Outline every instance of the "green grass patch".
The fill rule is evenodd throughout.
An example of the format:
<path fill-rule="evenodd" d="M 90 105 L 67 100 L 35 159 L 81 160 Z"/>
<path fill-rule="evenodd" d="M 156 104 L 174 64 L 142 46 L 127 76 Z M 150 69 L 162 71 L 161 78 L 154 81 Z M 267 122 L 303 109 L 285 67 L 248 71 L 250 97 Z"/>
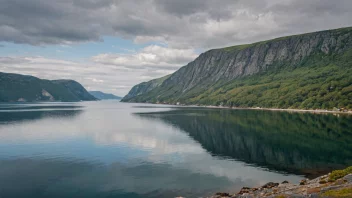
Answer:
<path fill-rule="evenodd" d="M 337 190 L 331 190 L 327 191 L 322 194 L 322 197 L 326 197 L 341 198 L 351 198 L 352 196 L 352 187 L 348 187 L 350 188 L 346 188 Z"/>
<path fill-rule="evenodd" d="M 336 180 L 341 178 L 349 174 L 352 174 L 352 166 L 351 166 L 347 168 L 342 170 L 336 170 L 332 172 L 329 176 L 329 181 L 331 182 L 336 181 Z"/>

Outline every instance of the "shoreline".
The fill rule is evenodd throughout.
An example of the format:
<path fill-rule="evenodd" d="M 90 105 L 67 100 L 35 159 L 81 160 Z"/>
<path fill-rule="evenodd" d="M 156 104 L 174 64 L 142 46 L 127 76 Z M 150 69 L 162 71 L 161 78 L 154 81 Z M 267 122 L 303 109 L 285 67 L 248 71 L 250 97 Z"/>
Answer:
<path fill-rule="evenodd" d="M 352 111 L 340 111 L 324 110 L 320 109 L 314 110 L 296 109 L 288 109 L 270 108 L 261 108 L 241 107 L 235 107 L 217 106 L 194 106 L 197 107 L 214 108 L 232 109 L 236 109 L 251 110 L 258 110 L 273 111 L 277 111 L 294 112 L 299 112 L 316 113 L 321 114 L 325 113 L 334 114 L 352 114 Z M 192 107 L 193 106 L 185 105 L 186 106 Z"/>
<path fill-rule="evenodd" d="M 331 173 L 321 176 L 311 180 L 307 179 L 303 179 L 299 184 L 293 184 L 287 181 L 283 181 L 282 183 L 278 183 L 270 182 L 260 187 L 251 188 L 249 187 L 243 187 L 237 194 L 231 195 L 225 192 L 219 192 L 208 198 L 254 198 L 258 197 L 277 198 L 286 198 L 293 197 L 297 198 L 314 197 L 324 197 L 335 198 L 341 197 L 343 198 L 352 197 L 352 166 L 345 169 L 332 171 Z"/>
<path fill-rule="evenodd" d="M 191 107 L 206 108 L 221 109 L 225 109 L 252 110 L 256 110 L 275 111 L 296 112 L 310 113 L 325 114 L 323 113 L 332 114 L 352 114 L 352 110 L 344 111 L 338 111 L 319 109 L 314 110 L 310 109 L 289 109 L 271 108 L 251 107 L 234 107 L 222 106 L 202 105 L 190 105 L 178 104 L 158 103 L 136 103 L 139 104 L 149 104 L 168 105 L 173 105 L 177 107 Z"/>

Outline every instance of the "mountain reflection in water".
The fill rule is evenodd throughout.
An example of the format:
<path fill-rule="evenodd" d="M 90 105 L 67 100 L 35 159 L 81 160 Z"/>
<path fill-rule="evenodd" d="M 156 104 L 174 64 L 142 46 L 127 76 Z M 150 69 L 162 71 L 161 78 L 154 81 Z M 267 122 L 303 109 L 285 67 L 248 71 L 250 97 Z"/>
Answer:
<path fill-rule="evenodd" d="M 13 198 L 81 198 L 94 197 L 152 198 L 181 196 L 190 198 L 211 195 L 219 191 L 233 193 L 245 186 L 259 186 L 271 181 L 283 181 L 298 182 L 306 176 L 318 175 L 333 168 L 343 167 L 351 164 L 351 121 L 351 117 L 340 116 L 242 110 L 194 108 L 179 108 L 174 106 L 119 103 L 115 101 L 98 101 L 100 102 L 0 104 L 0 197 Z"/>
<path fill-rule="evenodd" d="M 137 115 L 146 119 L 152 119 L 159 120 L 179 128 L 201 144 L 201 146 L 214 155 L 227 157 L 268 168 L 275 171 L 282 171 L 297 174 L 303 174 L 309 177 L 314 177 L 330 171 L 331 170 L 345 167 L 352 164 L 352 127 L 351 116 L 345 115 L 336 116 L 331 114 L 326 115 L 307 113 L 274 112 L 270 111 L 254 110 L 205 109 L 201 108 L 197 109 L 182 108 L 174 111 L 150 113 L 137 113 Z"/>

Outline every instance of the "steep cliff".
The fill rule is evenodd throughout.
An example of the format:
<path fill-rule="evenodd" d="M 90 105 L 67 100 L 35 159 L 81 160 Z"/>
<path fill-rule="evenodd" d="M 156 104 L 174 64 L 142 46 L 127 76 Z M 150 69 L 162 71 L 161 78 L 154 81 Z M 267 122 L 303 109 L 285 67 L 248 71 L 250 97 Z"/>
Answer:
<path fill-rule="evenodd" d="M 199 104 L 237 106 L 252 106 L 296 108 L 303 102 L 310 103 L 305 107 L 331 108 L 335 106 L 348 106 L 351 102 L 347 103 L 352 97 L 350 93 L 352 81 L 350 77 L 352 65 L 352 28 L 350 27 L 279 38 L 267 41 L 250 44 L 210 50 L 202 54 L 192 62 L 175 72 L 160 85 L 128 98 L 123 101 L 144 102 L 161 102 L 174 103 L 179 102 L 187 104 Z M 299 99 L 285 104 L 279 102 L 290 97 L 291 90 L 295 91 L 299 90 Z M 334 104 L 326 104 L 319 100 L 326 95 L 330 98 L 340 94 L 341 98 L 333 98 Z M 310 91 L 318 91 L 314 96 L 308 96 Z M 250 104 L 244 101 L 252 101 Z"/>
<path fill-rule="evenodd" d="M 170 75 L 160 78 L 148 81 L 149 82 L 143 82 L 133 87 L 129 92 L 121 101 L 127 101 L 135 97 L 148 92 L 160 86 Z"/>
<path fill-rule="evenodd" d="M 32 76 L 15 74 L 5 73 L 0 73 L 0 102 L 25 102 L 48 101 L 82 101 L 80 100 L 86 101 L 97 100 L 88 93 L 84 87 L 77 82 L 72 80 L 57 80 L 53 81 L 42 79 L 37 78 Z"/>

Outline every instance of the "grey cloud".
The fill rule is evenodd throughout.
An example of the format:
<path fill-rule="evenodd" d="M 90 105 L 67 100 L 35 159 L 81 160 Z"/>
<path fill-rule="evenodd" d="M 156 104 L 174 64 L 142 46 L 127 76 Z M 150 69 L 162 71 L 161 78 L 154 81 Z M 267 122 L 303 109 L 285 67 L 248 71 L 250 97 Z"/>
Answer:
<path fill-rule="evenodd" d="M 352 5 L 351 1 L 347 0 L 340 0 L 336 1 L 326 0 L 312 0 L 308 2 L 303 0 L 296 0 L 294 1 L 290 1 L 290 3 L 286 4 L 276 4 L 272 6 L 269 7 L 268 10 L 273 11 L 280 13 L 289 13 L 293 14 L 294 12 L 298 13 L 311 15 L 314 16 L 318 16 L 323 15 L 327 13 L 334 15 L 339 15 L 344 12 L 350 12 L 351 5 Z"/>
<path fill-rule="evenodd" d="M 115 0 L 83 0 L 75 0 L 74 2 L 73 0 L 73 5 L 84 8 L 89 9 L 105 8 L 110 6 L 114 4 Z"/>
<path fill-rule="evenodd" d="M 198 13 L 207 13 L 209 17 L 214 18 L 218 20 L 223 19 L 227 19 L 231 17 L 231 10 L 236 4 L 237 0 L 222 0 L 221 2 L 212 0 L 191 0 L 193 1 L 185 0 L 176 0 L 178 1 L 170 0 L 154 0 L 157 7 L 162 9 L 164 12 L 181 17 L 186 16 L 192 15 Z"/>
<path fill-rule="evenodd" d="M 94 24 L 92 20 L 90 20 L 89 11 L 73 6 L 73 4 L 65 0 L 61 1 L 27 0 L 29 1 L 15 0 L 0 0 L 0 40 L 3 41 L 18 43 L 25 43 L 34 45 L 49 44 L 59 44 L 72 42 L 89 41 L 97 41 L 101 35 L 101 33 L 94 29 Z"/>
<path fill-rule="evenodd" d="M 99 41 L 104 36 L 117 36 L 140 41 L 162 41 L 173 47 L 182 48 L 188 47 L 205 49 L 245 43 L 286 35 L 351 25 L 352 11 L 352 1 L 348 0 L 331 1 L 327 0 L 284 0 L 280 1 L 274 0 L 234 0 L 195 0 L 191 1 L 181 0 L 147 0 L 143 1 L 135 0 L 64 0 L 60 1 L 50 0 L 0 0 L 0 41 L 37 45 L 56 44 L 67 44 L 79 42 Z"/>
<path fill-rule="evenodd" d="M 175 1 L 173 0 L 156 0 L 156 5 L 157 5 L 166 12 L 180 16 L 193 14 L 197 12 L 202 12 L 208 9 L 209 0 L 192 0 L 194 1 L 182 0 Z"/>

